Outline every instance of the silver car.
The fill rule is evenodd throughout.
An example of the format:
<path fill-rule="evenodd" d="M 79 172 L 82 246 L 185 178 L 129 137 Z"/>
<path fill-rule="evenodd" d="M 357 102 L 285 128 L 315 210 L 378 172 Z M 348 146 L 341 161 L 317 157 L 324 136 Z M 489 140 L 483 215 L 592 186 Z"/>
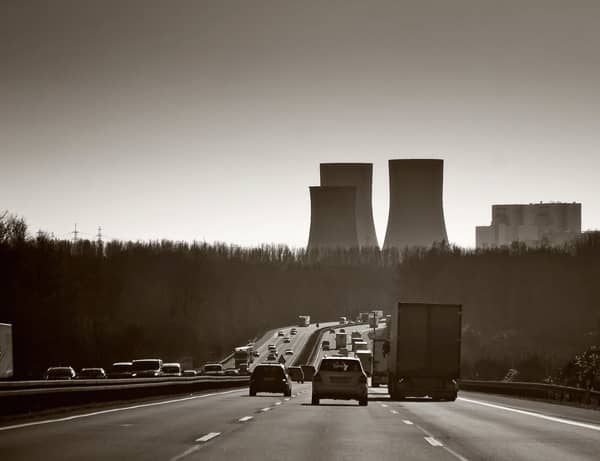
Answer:
<path fill-rule="evenodd" d="M 321 361 L 318 370 L 312 378 L 312 404 L 317 406 L 322 398 L 352 400 L 358 400 L 360 406 L 366 406 L 368 403 L 368 394 L 367 377 L 363 369 L 359 359 L 351 357 L 324 357 Z"/>

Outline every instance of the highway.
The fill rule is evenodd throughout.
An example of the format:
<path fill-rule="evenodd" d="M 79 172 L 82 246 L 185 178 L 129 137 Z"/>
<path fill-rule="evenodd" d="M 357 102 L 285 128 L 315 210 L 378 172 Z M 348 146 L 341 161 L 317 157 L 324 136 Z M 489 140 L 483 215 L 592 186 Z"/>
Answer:
<path fill-rule="evenodd" d="M 183 460 L 364 460 L 375 456 L 382 460 L 598 460 L 600 451 L 600 412 L 576 407 L 472 392 L 460 392 L 456 402 L 432 402 L 425 399 L 391 403 L 385 387 L 369 389 L 369 406 L 361 407 L 354 401 L 322 400 L 319 406 L 310 405 L 311 383 L 294 384 L 292 398 L 268 393 L 249 398 L 247 388 L 215 391 L 149 401 L 116 404 L 90 409 L 73 410 L 51 415 L 0 422 L 0 452 L 3 460 L 113 460 L 117 459 L 178 461 Z M 298 333 L 291 343 L 283 343 L 276 330 L 267 334 L 260 343 L 261 361 L 265 356 L 266 345 L 272 342 L 277 345 L 279 354 L 290 345 L 298 353 L 316 327 L 298 328 Z M 346 327 L 348 333 L 354 330 L 365 331 L 365 326 Z M 283 329 L 288 335 L 289 327 Z"/>
<path fill-rule="evenodd" d="M 295 384 L 291 398 L 268 394 L 250 398 L 246 389 L 232 390 L 101 410 L 96 413 L 85 413 L 74 419 L 39 420 L 24 426 L 3 426 L 0 430 L 0 452 L 3 460 L 155 459 L 168 461 L 189 460 L 307 460 L 361 460 L 375 455 L 380 459 L 443 460 L 597 460 L 600 452 L 600 412 L 518 399 L 463 392 L 456 402 L 445 403 L 424 401 L 389 402 L 384 388 L 371 389 L 369 407 L 359 407 L 356 402 L 325 400 L 318 406 L 310 405 L 311 383 Z"/>

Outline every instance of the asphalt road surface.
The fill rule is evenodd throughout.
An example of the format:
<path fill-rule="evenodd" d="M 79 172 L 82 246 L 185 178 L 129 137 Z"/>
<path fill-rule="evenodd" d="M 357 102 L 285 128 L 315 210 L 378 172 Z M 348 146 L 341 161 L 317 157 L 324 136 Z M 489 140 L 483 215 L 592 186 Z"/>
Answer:
<path fill-rule="evenodd" d="M 291 399 L 268 393 L 249 398 L 247 389 L 230 390 L 87 412 L 0 428 L 0 453 L 3 460 L 144 460 L 148 459 L 169 461 L 194 460 L 363 460 L 375 457 L 381 460 L 598 460 L 600 452 L 600 411 L 461 391 L 458 401 L 445 403 L 424 401 L 390 402 L 384 388 L 370 389 L 369 407 L 359 407 L 356 402 L 325 400 L 318 406 L 310 405 L 311 383 L 295 384 Z"/>

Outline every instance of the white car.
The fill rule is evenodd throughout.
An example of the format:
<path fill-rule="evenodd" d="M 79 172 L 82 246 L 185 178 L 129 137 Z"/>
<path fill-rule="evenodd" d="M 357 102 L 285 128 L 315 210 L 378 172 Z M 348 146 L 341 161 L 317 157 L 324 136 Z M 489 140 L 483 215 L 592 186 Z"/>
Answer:
<path fill-rule="evenodd" d="M 318 405 L 321 398 L 351 400 L 358 400 L 360 406 L 366 406 L 368 403 L 368 394 L 367 377 L 359 359 L 352 357 L 324 357 L 319 365 L 318 370 L 313 377 L 312 382 L 312 405 Z"/>
<path fill-rule="evenodd" d="M 291 349 L 286 349 L 284 353 L 284 355 L 293 355 L 294 353 L 295 352 Z"/>

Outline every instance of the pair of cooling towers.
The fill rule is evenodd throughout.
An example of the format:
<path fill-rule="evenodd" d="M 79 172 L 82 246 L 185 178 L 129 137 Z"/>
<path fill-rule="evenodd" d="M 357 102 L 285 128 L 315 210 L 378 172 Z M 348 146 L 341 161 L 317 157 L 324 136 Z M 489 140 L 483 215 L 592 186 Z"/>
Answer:
<path fill-rule="evenodd" d="M 372 181 L 373 165 L 369 163 L 324 163 L 319 165 L 321 186 L 310 187 L 311 211 L 311 221 L 309 239 L 307 250 L 361 248 L 379 249 L 374 223 L 372 207 Z M 435 159 L 401 159 L 389 161 L 390 198 L 388 224 L 383 249 L 429 246 L 436 242 L 448 241 L 442 205 L 443 185 L 443 160 Z"/>

